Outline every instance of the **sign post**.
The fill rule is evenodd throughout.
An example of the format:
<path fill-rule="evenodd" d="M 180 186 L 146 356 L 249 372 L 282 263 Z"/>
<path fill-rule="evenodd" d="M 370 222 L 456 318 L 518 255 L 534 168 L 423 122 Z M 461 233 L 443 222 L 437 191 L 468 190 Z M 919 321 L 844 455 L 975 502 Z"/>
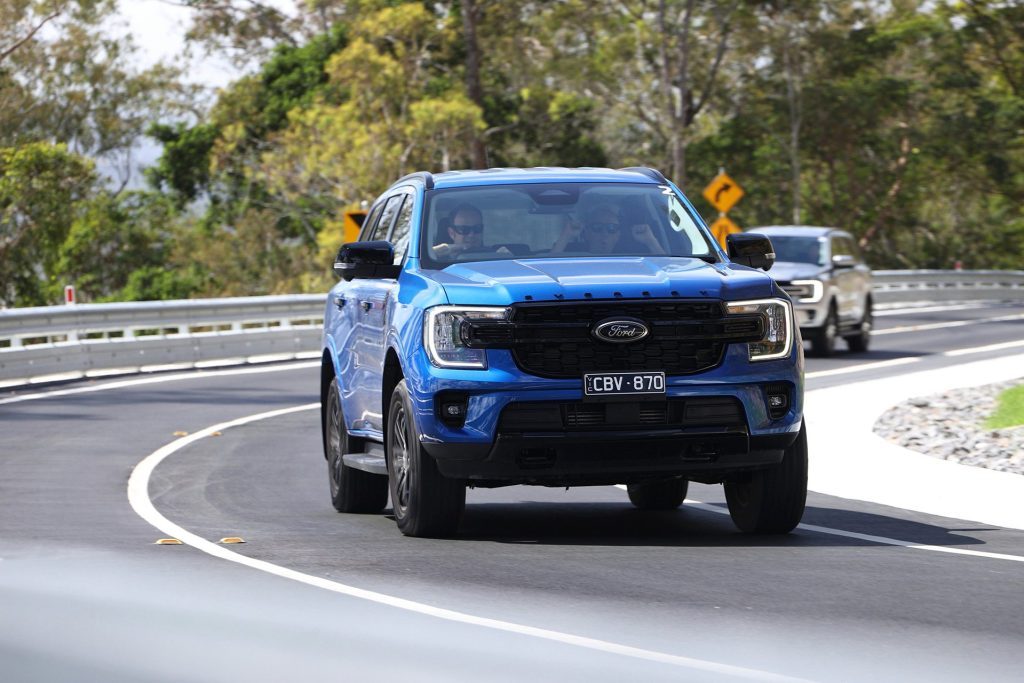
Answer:
<path fill-rule="evenodd" d="M 76 302 L 75 286 L 71 285 L 66 285 L 64 288 L 64 301 L 66 305 L 74 305 Z"/>
<path fill-rule="evenodd" d="M 727 247 L 727 238 L 729 234 L 741 232 L 740 227 L 727 217 L 727 213 L 745 194 L 741 186 L 724 172 L 721 168 L 719 173 L 708 185 L 703 191 L 703 195 L 719 212 L 719 217 L 709 227 L 723 249 Z"/>

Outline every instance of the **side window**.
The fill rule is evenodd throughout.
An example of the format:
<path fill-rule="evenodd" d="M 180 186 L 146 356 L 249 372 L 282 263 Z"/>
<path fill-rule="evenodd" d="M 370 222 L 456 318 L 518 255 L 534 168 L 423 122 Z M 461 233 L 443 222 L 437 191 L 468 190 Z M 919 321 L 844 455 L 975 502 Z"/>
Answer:
<path fill-rule="evenodd" d="M 410 238 L 410 232 L 414 202 L 414 195 L 407 194 L 403 203 L 391 235 L 390 240 L 394 246 L 395 265 L 401 264 L 408 249 Z"/>
<path fill-rule="evenodd" d="M 843 237 L 835 236 L 832 239 L 832 256 L 843 255 L 851 255 L 849 250 L 847 241 Z"/>
<path fill-rule="evenodd" d="M 359 241 L 369 241 L 373 238 L 369 237 L 374 231 L 375 226 L 381 213 L 383 207 L 383 203 L 378 203 L 371 211 L 364 222 L 360 233 Z"/>
<path fill-rule="evenodd" d="M 386 239 L 391 226 L 405 195 L 392 195 L 387 201 L 382 212 L 381 217 L 378 223 L 373 229 L 369 238 L 370 241 Z"/>
<path fill-rule="evenodd" d="M 846 243 L 847 241 L 849 251 L 859 263 L 863 263 L 864 259 L 856 240 L 852 238 L 846 238 Z"/>

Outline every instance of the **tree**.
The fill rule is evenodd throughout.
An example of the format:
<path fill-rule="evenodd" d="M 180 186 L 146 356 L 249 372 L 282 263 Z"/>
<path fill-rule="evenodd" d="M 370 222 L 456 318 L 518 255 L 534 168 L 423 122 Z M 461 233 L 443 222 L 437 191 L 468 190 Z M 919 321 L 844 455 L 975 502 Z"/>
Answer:
<path fill-rule="evenodd" d="M 70 151 L 95 158 L 103 157 L 121 167 L 122 179 L 127 182 L 130 172 L 130 149 L 150 120 L 184 103 L 189 93 L 177 83 L 177 72 L 161 64 L 141 72 L 134 68 L 135 48 L 129 36 L 112 36 L 104 27 L 116 8 L 115 0 L 20 0 L 0 3 L 0 145 L 11 146 L 34 141 L 54 141 L 66 144 Z"/>
<path fill-rule="evenodd" d="M 166 298 L 170 295 L 187 295 L 189 287 L 181 284 L 182 279 L 168 262 L 175 241 L 174 204 L 170 197 L 150 192 L 132 192 L 116 194 L 101 191 L 78 205 L 75 218 L 58 250 L 58 259 L 53 268 L 59 281 L 76 284 L 81 301 Z M 142 277 L 153 279 L 153 273 L 165 271 L 173 278 L 162 277 L 160 287 L 143 287 Z"/>
<path fill-rule="evenodd" d="M 303 195 L 321 196 L 338 206 L 378 194 L 395 178 L 411 170 L 463 167 L 471 162 L 471 140 L 484 126 L 480 109 L 446 81 L 434 55 L 451 34 L 432 12 L 419 3 L 402 3 L 371 14 L 350 29 L 351 42 L 329 60 L 326 69 L 331 84 L 350 93 L 349 98 L 338 104 L 323 100 L 307 108 L 293 110 L 288 128 L 275 137 L 275 145 L 263 155 L 259 177 L 274 191 L 294 200 Z"/>
<path fill-rule="evenodd" d="M 9 306 L 43 305 L 49 302 L 61 284 L 56 279 L 60 248 L 79 214 L 79 203 L 94 191 L 98 183 L 93 163 L 68 151 L 66 146 L 43 143 L 31 143 L 17 147 L 0 148 L 0 305 Z"/>

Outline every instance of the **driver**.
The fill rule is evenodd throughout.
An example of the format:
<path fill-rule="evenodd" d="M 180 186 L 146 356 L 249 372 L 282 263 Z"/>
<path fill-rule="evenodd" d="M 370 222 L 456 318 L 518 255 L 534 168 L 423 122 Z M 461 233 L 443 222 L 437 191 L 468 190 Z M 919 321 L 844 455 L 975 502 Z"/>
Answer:
<path fill-rule="evenodd" d="M 453 257 L 468 251 L 475 251 L 496 252 L 500 254 L 511 254 L 509 250 L 504 247 L 489 247 L 484 245 L 483 238 L 484 223 L 481 211 L 471 204 L 465 203 L 456 207 L 452 214 L 447 230 L 450 242 L 438 244 L 432 248 L 435 255 L 439 257 Z"/>

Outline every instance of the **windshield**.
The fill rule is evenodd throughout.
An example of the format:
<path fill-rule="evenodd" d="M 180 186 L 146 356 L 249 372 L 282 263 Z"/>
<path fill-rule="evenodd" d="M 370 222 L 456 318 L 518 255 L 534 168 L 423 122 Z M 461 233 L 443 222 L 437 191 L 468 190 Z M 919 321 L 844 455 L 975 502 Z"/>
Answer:
<path fill-rule="evenodd" d="M 791 262 L 824 265 L 826 262 L 827 238 L 805 236 L 769 235 L 772 244 L 776 255 L 776 262 Z"/>
<path fill-rule="evenodd" d="M 620 256 L 666 255 L 717 260 L 709 243 L 690 214 L 670 187 L 648 184 L 626 183 L 543 183 L 442 189 L 428 192 L 421 245 L 421 257 L 427 267 L 443 268 L 450 263 L 517 258 L 566 258 L 597 255 Z"/>

